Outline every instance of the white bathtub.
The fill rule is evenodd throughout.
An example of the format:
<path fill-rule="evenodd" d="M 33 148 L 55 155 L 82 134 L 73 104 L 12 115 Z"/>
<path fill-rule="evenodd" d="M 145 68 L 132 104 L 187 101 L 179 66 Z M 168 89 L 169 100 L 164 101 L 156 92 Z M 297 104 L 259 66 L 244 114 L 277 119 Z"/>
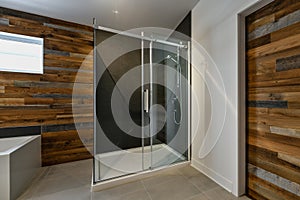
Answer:
<path fill-rule="evenodd" d="M 0 200 L 14 200 L 29 186 L 31 181 L 38 171 L 41 166 L 41 136 L 29 136 L 27 137 L 22 137 L 6 138 L 0 139 Z"/>

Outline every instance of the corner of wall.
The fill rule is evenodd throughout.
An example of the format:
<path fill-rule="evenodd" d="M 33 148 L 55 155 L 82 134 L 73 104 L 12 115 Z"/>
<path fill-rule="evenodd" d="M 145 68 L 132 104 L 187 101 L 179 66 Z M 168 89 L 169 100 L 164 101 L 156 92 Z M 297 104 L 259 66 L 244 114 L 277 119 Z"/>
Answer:
<path fill-rule="evenodd" d="M 224 177 L 217 172 L 206 166 L 198 160 L 192 159 L 192 161 L 191 166 L 199 171 L 205 175 L 210 178 L 215 182 L 221 186 L 229 192 L 232 192 L 233 190 L 233 183 L 229 180 Z"/>

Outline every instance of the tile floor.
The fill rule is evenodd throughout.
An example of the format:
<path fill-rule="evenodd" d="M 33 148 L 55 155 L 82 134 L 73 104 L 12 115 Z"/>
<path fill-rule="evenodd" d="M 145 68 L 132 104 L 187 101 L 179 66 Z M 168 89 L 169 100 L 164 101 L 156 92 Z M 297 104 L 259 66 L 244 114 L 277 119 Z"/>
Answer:
<path fill-rule="evenodd" d="M 187 167 L 164 172 L 156 176 L 127 184 L 99 192 L 90 192 L 92 160 L 85 160 L 76 162 L 42 168 L 41 172 L 36 178 L 28 189 L 18 200 L 235 200 L 248 200 L 247 197 L 236 198 L 208 178 L 191 167 Z"/>

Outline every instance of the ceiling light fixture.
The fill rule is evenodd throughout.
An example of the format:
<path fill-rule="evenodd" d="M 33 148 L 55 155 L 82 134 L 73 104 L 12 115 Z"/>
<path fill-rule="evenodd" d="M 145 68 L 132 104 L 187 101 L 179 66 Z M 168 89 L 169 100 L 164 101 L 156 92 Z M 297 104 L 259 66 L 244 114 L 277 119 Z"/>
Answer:
<path fill-rule="evenodd" d="M 114 14 L 118 14 L 120 12 L 118 10 L 114 10 L 112 11 Z"/>

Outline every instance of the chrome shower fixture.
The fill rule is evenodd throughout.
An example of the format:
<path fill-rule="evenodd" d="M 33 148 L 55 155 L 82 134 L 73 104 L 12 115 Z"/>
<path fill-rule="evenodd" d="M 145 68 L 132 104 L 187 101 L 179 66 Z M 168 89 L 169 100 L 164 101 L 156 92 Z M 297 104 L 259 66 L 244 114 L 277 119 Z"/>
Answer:
<path fill-rule="evenodd" d="M 166 55 L 168 56 L 164 59 L 168 59 L 174 62 L 174 64 L 175 62 L 177 66 L 179 64 L 178 61 L 177 61 L 170 55 Z"/>

